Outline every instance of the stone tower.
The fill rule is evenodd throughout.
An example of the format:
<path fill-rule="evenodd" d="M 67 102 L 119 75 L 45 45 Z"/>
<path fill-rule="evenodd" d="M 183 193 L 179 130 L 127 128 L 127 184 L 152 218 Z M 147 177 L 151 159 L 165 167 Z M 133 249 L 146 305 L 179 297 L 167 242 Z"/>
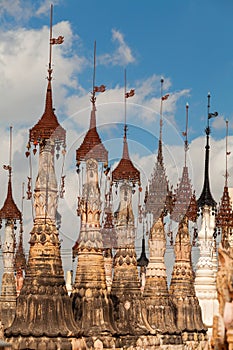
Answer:
<path fill-rule="evenodd" d="M 129 155 L 127 137 L 127 127 L 125 123 L 124 129 L 123 150 L 122 157 L 116 168 L 112 171 L 112 180 L 119 189 L 119 205 L 115 215 L 115 225 L 117 240 L 117 244 L 114 259 L 114 272 L 111 292 L 111 296 L 114 307 L 114 317 L 118 331 L 121 336 L 122 342 L 121 346 L 135 346 L 137 340 L 139 336 L 149 333 L 150 328 L 146 320 L 144 307 L 140 287 L 140 283 L 138 274 L 136 253 L 135 248 L 135 230 L 134 217 L 132 205 L 132 194 L 136 185 L 140 185 L 140 172 L 134 166 Z"/>
<path fill-rule="evenodd" d="M 149 241 L 149 249 L 150 257 L 146 272 L 146 281 L 143 295 L 146 305 L 148 322 L 153 329 L 158 329 L 160 334 L 164 334 L 168 333 L 173 334 L 177 332 L 175 316 L 175 308 L 168 292 L 166 266 L 165 267 L 164 257 L 166 249 L 166 237 L 164 227 L 164 217 L 171 211 L 172 197 L 167 178 L 163 160 L 162 143 L 162 127 L 163 123 L 162 118 L 162 107 L 164 99 L 162 92 L 163 83 L 163 79 L 161 79 L 161 97 L 160 120 L 160 133 L 159 138 L 157 159 L 155 165 L 149 184 L 148 192 L 145 198 L 145 208 L 147 213 L 153 217 L 153 224 L 150 230 Z"/>
<path fill-rule="evenodd" d="M 104 91 L 104 85 L 100 87 L 93 87 L 92 98 L 91 97 L 92 106 L 89 131 L 88 130 L 82 143 L 76 152 L 76 157 L 78 169 L 81 162 L 85 165 L 86 178 L 84 183 L 81 197 L 79 201 L 79 206 L 78 211 L 81 220 L 81 224 L 79 236 L 74 248 L 74 254 L 78 256 L 78 261 L 75 280 L 72 294 L 73 308 L 75 319 L 86 338 L 87 336 L 89 346 L 93 346 L 94 340 L 97 336 L 103 347 L 112 347 L 112 336 L 115 332 L 112 316 L 112 304 L 108 294 L 107 288 L 103 252 L 103 242 L 100 224 L 101 205 L 100 190 L 98 178 L 99 164 L 102 162 L 107 170 L 108 157 L 108 153 L 101 141 L 96 126 L 96 118 L 95 93 L 99 91 Z"/>
<path fill-rule="evenodd" d="M 4 240 L 2 248 L 3 258 L 3 264 L 4 268 L 3 272 L 2 281 L 0 301 L 0 318 L 4 328 L 6 328 L 11 325 L 15 315 L 16 305 L 16 288 L 14 272 L 15 239 L 16 221 L 22 221 L 21 213 L 15 203 L 13 198 L 12 191 L 12 173 L 11 160 L 9 166 L 4 166 L 4 169 L 9 171 L 8 189 L 6 199 L 3 206 L 0 211 L 0 221 L 4 220 L 5 224 L 5 229 Z"/>
<path fill-rule="evenodd" d="M 210 191 L 209 172 L 209 155 L 210 151 L 209 138 L 210 132 L 209 121 L 212 116 L 216 116 L 218 112 L 214 113 L 209 113 L 210 103 L 210 94 L 208 94 L 208 121 L 206 129 L 205 163 L 204 178 L 204 183 L 201 195 L 198 200 L 198 206 L 201 213 L 201 228 L 198 234 L 198 243 L 200 250 L 200 256 L 196 266 L 195 289 L 202 311 L 203 322 L 208 328 L 208 334 L 211 338 L 213 321 L 213 317 L 218 311 L 218 305 L 216 283 L 216 274 L 215 265 L 213 262 L 213 255 L 215 252 L 214 246 L 215 218 L 216 203 Z"/>
<path fill-rule="evenodd" d="M 188 225 L 188 215 L 185 215 L 181 221 L 180 220 L 178 231 L 176 237 L 174 251 L 175 249 L 175 263 L 173 269 L 171 282 L 169 291 L 173 302 L 175 304 L 177 312 L 177 326 L 179 330 L 183 332 L 183 341 L 189 345 L 196 346 L 200 343 L 205 343 L 206 339 L 206 328 L 202 321 L 201 309 L 195 293 L 194 284 L 194 276 L 191 259 L 191 247 L 189 230 Z"/>
<path fill-rule="evenodd" d="M 11 326 L 5 330 L 5 334 L 8 341 L 12 343 L 12 349 L 22 349 L 26 348 L 35 349 L 44 349 L 48 350 L 57 349 L 70 350 L 72 347 L 71 343 L 73 338 L 79 335 L 78 328 L 73 317 L 71 301 L 66 290 L 61 258 L 59 234 L 56 226 L 55 215 L 56 217 L 58 195 L 56 175 L 54 165 L 54 156 L 55 152 L 59 152 L 61 145 L 65 153 L 66 132 L 59 123 L 55 114 L 52 101 L 51 72 L 51 58 L 49 62 L 48 81 L 44 113 L 36 125 L 30 129 L 27 156 L 33 143 L 34 147 L 33 152 L 35 154 L 38 146 L 39 158 L 38 174 L 36 180 L 34 192 L 34 206 L 35 212 L 34 225 L 30 235 L 30 245 L 29 254 L 25 276 L 22 289 L 17 299 L 16 316 Z M 52 45 L 57 39 L 50 38 L 50 55 L 51 53 Z M 63 37 L 59 37 L 61 42 Z"/>

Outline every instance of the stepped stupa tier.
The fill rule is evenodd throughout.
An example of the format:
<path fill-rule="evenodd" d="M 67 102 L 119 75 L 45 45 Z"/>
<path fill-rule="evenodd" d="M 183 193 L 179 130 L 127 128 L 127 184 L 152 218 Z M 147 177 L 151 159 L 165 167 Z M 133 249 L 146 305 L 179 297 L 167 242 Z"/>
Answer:
<path fill-rule="evenodd" d="M 4 328 L 6 328 L 11 325 L 15 315 L 16 305 L 16 296 L 17 298 L 14 270 L 15 239 L 15 231 L 17 227 L 17 221 L 21 222 L 22 218 L 21 213 L 14 201 L 12 191 L 12 169 L 11 164 L 3 168 L 9 171 L 8 189 L 6 199 L 3 206 L 0 210 L 0 221 L 5 223 L 5 227 L 4 240 L 2 248 L 3 260 L 3 267 L 2 286 L 0 300 L 0 316 L 1 322 Z"/>
<path fill-rule="evenodd" d="M 204 183 L 202 191 L 198 201 L 198 206 L 201 213 L 201 227 L 198 233 L 198 243 L 200 250 L 200 256 L 196 266 L 195 286 L 196 296 L 198 297 L 202 312 L 203 323 L 208 327 L 208 334 L 210 338 L 212 334 L 213 318 L 218 311 L 218 305 L 216 283 L 216 268 L 215 263 L 216 259 L 215 256 L 216 252 L 214 240 L 215 228 L 215 219 L 216 203 L 210 190 L 209 173 L 209 159 L 210 149 L 209 140 L 210 132 L 209 121 L 212 117 L 217 115 L 217 112 L 213 113 L 209 113 L 210 103 L 210 94 L 208 94 L 208 111 L 206 133 L 205 160 L 204 179 Z"/>
<path fill-rule="evenodd" d="M 170 193 L 165 167 L 163 162 L 162 141 L 162 108 L 164 99 L 162 95 L 163 79 L 161 79 L 160 133 L 158 147 L 157 160 L 151 176 L 151 178 L 145 200 L 145 208 L 146 212 L 153 215 L 153 223 L 150 230 L 149 241 L 149 262 L 146 271 L 146 278 L 143 296 L 146 304 L 148 321 L 152 328 L 160 330 L 163 333 L 170 333 L 178 331 L 175 324 L 175 309 L 172 303 L 168 292 L 166 268 L 164 261 L 164 256 L 166 249 L 166 237 L 164 227 L 164 216 L 166 216 L 168 212 L 168 208 L 167 204 Z"/>
<path fill-rule="evenodd" d="M 52 70 L 49 69 L 48 83 L 46 97 L 45 110 L 39 122 L 30 130 L 27 157 L 32 144 L 39 147 L 39 163 L 38 174 L 36 180 L 34 194 L 34 206 L 35 212 L 34 225 L 30 235 L 30 245 L 29 254 L 25 276 L 22 289 L 17 299 L 16 316 L 11 326 L 5 330 L 5 334 L 8 341 L 12 343 L 12 349 L 19 349 L 28 348 L 35 349 L 56 349 L 58 348 L 70 350 L 75 337 L 79 336 L 79 330 L 77 325 L 74 320 L 71 302 L 66 289 L 62 264 L 60 248 L 60 241 L 55 219 L 57 208 L 58 193 L 56 176 L 54 166 L 54 157 L 55 151 L 59 151 L 61 145 L 65 148 L 65 131 L 59 124 L 55 115 L 52 101 L 51 74 Z M 51 60 L 49 66 L 51 69 Z"/>
<path fill-rule="evenodd" d="M 151 327 L 163 334 L 168 333 L 173 334 L 178 332 L 176 325 L 176 310 L 168 291 L 166 267 L 164 261 L 164 256 L 166 249 L 166 240 L 165 236 L 163 218 L 161 217 L 156 221 L 155 221 L 151 229 L 149 239 L 149 252 L 150 254 L 149 263 L 146 270 L 146 279 L 145 288 L 143 293 L 143 297 L 145 301 L 147 312 L 147 318 Z"/>
<path fill-rule="evenodd" d="M 183 332 L 183 339 L 186 341 L 187 345 L 191 342 L 192 346 L 200 344 L 204 345 L 207 339 L 206 334 L 206 328 L 203 323 L 201 309 L 195 293 L 194 284 L 194 274 L 191 259 L 191 249 L 190 236 L 188 226 L 188 217 L 185 215 L 179 224 L 178 232 L 177 232 L 174 249 L 175 253 L 175 263 L 173 269 L 171 282 L 169 291 L 173 302 L 176 307 L 177 313 L 176 315 L 177 319 L 177 326 L 179 330 Z"/>
<path fill-rule="evenodd" d="M 100 223 L 101 207 L 101 202 L 99 182 L 99 164 L 103 162 L 106 169 L 108 160 L 108 153 L 103 144 L 97 131 L 96 124 L 96 101 L 95 92 L 104 92 L 105 88 L 103 85 L 99 88 L 93 85 L 93 90 L 91 99 L 92 105 L 89 130 L 87 132 L 81 145 L 76 151 L 77 171 L 80 178 L 79 166 L 82 160 L 85 167 L 85 178 L 81 195 L 80 196 L 78 212 L 80 215 L 80 229 L 79 236 L 73 249 L 74 255 L 78 256 L 78 261 L 72 295 L 73 309 L 75 319 L 91 347 L 98 336 L 99 341 L 104 348 L 111 348 L 114 344 L 114 340 L 112 336 L 116 331 L 114 324 L 112 303 L 108 293 L 103 252 L 104 248 Z M 94 77 L 95 75 L 95 52 L 94 54 Z"/>
<path fill-rule="evenodd" d="M 200 305 L 195 293 L 194 282 L 194 274 L 192 265 L 191 252 L 192 248 L 190 240 L 189 227 L 189 220 L 195 222 L 197 219 L 197 205 L 195 195 L 192 191 L 191 181 L 189 177 L 187 163 L 188 141 L 187 135 L 188 133 L 188 104 L 186 104 L 186 130 L 184 134 L 185 138 L 184 147 L 185 158 L 182 176 L 176 190 L 176 202 L 171 216 L 173 220 L 177 221 L 179 224 L 174 247 L 175 259 L 170 286 L 169 292 L 176 309 L 176 313 L 177 327 L 182 333 L 183 340 L 187 347 L 191 349 L 198 348 L 200 345 L 204 347 L 207 346 L 206 326 L 203 325 Z"/>

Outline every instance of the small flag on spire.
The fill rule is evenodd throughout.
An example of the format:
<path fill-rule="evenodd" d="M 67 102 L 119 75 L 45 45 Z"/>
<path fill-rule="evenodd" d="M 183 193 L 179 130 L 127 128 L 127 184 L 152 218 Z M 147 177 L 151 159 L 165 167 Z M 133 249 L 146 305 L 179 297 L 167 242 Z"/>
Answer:
<path fill-rule="evenodd" d="M 209 113 L 208 115 L 208 119 L 210 119 L 214 117 L 217 117 L 218 116 L 218 112 L 213 112 L 215 113 Z"/>
<path fill-rule="evenodd" d="M 10 170 L 11 168 L 11 166 L 9 165 L 3 165 L 3 169 L 6 170 Z"/>
<path fill-rule="evenodd" d="M 131 89 L 130 91 L 125 93 L 125 98 L 128 98 L 134 96 L 135 92 L 135 89 Z"/>
<path fill-rule="evenodd" d="M 169 96 L 169 94 L 165 94 L 167 95 L 162 96 L 162 101 L 167 100 Z"/>
<path fill-rule="evenodd" d="M 186 132 L 182 132 L 182 134 L 185 138 L 187 135 L 187 133 Z"/>
<path fill-rule="evenodd" d="M 228 151 L 227 150 L 226 155 L 230 155 L 232 153 Z"/>
<path fill-rule="evenodd" d="M 106 88 L 106 86 L 104 85 L 100 85 L 102 86 L 94 86 L 94 90 L 95 94 L 97 92 L 105 92 Z"/>
<path fill-rule="evenodd" d="M 55 44 L 62 44 L 64 41 L 64 36 L 60 36 L 57 38 L 51 38 L 50 40 L 50 44 L 54 45 Z"/>

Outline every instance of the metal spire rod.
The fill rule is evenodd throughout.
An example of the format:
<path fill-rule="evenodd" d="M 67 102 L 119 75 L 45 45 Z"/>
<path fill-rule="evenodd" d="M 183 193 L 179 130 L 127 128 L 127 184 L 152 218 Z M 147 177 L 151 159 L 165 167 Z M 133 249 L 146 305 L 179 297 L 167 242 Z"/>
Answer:
<path fill-rule="evenodd" d="M 127 128 L 126 121 L 126 86 L 127 82 L 126 77 L 126 68 L 124 71 L 124 81 L 125 85 L 124 98 L 125 108 L 124 123 L 124 137 L 126 137 Z"/>
<path fill-rule="evenodd" d="M 229 186 L 228 185 L 228 176 L 229 178 L 228 169 L 228 163 L 227 158 L 229 154 L 228 149 L 228 120 L 226 120 L 226 153 L 225 158 L 226 156 L 226 162 L 225 177 L 225 187 Z"/>
<path fill-rule="evenodd" d="M 12 128 L 14 127 L 10 126 L 10 142 L 9 157 L 9 163 L 10 169 L 11 171 L 12 163 Z"/>
<path fill-rule="evenodd" d="M 94 52 L 93 67 L 93 90 L 92 94 L 93 92 L 93 98 L 95 94 L 95 88 L 94 90 L 95 85 L 95 81 L 96 69 L 96 41 L 94 41 Z"/>
<path fill-rule="evenodd" d="M 161 85 L 161 93 L 160 108 L 160 132 L 159 139 L 162 143 L 162 133 L 163 119 L 162 121 L 163 113 L 162 107 L 163 105 L 163 87 L 164 79 L 162 76 L 160 81 Z"/>
<path fill-rule="evenodd" d="M 190 104 L 186 103 L 186 126 L 184 135 L 185 135 L 184 147 L 185 153 L 185 168 L 186 166 L 187 159 L 188 143 L 188 135 L 187 137 L 188 133 L 188 113 L 189 105 Z"/>
<path fill-rule="evenodd" d="M 52 36 L 52 29 L 53 13 L 53 4 L 51 4 L 50 13 L 50 34 L 49 55 L 49 67 L 48 71 L 49 75 L 48 80 L 49 80 L 53 79 L 51 78 L 52 70 L 51 66 L 52 56 L 52 47 L 53 43 Z"/>

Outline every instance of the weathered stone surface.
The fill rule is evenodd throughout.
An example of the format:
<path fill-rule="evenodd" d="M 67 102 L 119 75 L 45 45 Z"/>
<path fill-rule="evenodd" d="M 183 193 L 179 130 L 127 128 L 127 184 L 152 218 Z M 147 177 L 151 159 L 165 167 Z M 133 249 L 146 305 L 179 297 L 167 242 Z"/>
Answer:
<path fill-rule="evenodd" d="M 52 106 L 51 87 L 51 83 L 49 80 L 47 92 L 45 111 L 37 126 L 30 133 L 30 140 L 35 144 L 39 144 L 39 167 L 36 181 L 34 197 L 35 216 L 33 229 L 30 234 L 30 246 L 29 255 L 24 282 L 19 297 L 17 298 L 16 313 L 15 319 L 10 327 L 6 329 L 5 334 L 6 338 L 13 343 L 15 348 L 22 349 L 29 346 L 26 343 L 30 340 L 30 346 L 34 349 L 49 349 L 47 345 L 44 341 L 44 337 L 49 338 L 47 341 L 65 350 L 71 349 L 71 338 L 79 335 L 79 331 L 73 317 L 71 301 L 66 290 L 60 251 L 60 242 L 55 220 L 57 208 L 57 184 L 54 166 L 54 159 L 55 147 L 64 141 L 65 133 L 64 129 L 58 127 L 58 132 L 50 138 L 52 132 L 46 137 L 50 119 L 51 119 L 51 125 L 58 123 L 54 114 Z M 59 134 L 61 138 L 59 141 Z"/>
<path fill-rule="evenodd" d="M 72 296 L 71 294 L 73 304 L 74 316 L 77 323 L 85 336 L 99 336 L 106 333 L 110 334 L 115 333 L 114 323 L 112 317 L 112 303 L 108 295 L 106 283 L 106 279 L 104 263 L 102 235 L 100 229 L 100 215 L 101 211 L 100 192 L 98 181 L 98 162 L 91 158 L 86 160 L 86 181 L 83 190 L 80 207 L 81 221 L 81 225 L 80 234 L 76 246 L 77 248 L 78 262 L 75 281 Z"/>
<path fill-rule="evenodd" d="M 145 312 L 145 308 L 142 297 L 140 288 L 140 284 L 137 267 L 137 261 L 134 243 L 135 239 L 135 234 L 134 219 L 132 207 L 132 186 L 129 181 L 125 180 L 120 186 L 120 200 L 119 207 L 116 213 L 116 220 L 117 248 L 114 258 L 114 273 L 111 292 L 111 297 L 114 307 L 114 318 L 119 333 L 124 335 L 128 334 L 132 336 L 149 333 L 151 329 L 146 321 Z"/>
<path fill-rule="evenodd" d="M 164 256 L 166 248 L 166 243 L 163 220 L 162 220 L 161 216 L 154 224 L 150 231 L 149 246 L 150 257 L 146 272 L 146 282 L 143 296 L 145 300 L 147 313 L 147 318 L 150 325 L 153 329 L 157 330 L 161 333 L 178 333 L 175 320 L 176 320 L 176 313 L 175 306 L 172 301 L 168 291 L 166 269 L 164 261 Z"/>
<path fill-rule="evenodd" d="M 191 248 L 190 237 L 188 227 L 188 219 L 186 214 L 180 223 L 176 237 L 174 251 L 175 249 L 175 262 L 172 274 L 172 277 L 169 291 L 173 302 L 176 307 L 177 326 L 179 330 L 183 332 L 182 334 L 184 343 L 191 342 L 197 347 L 199 343 L 199 335 L 201 334 L 203 342 L 206 340 L 206 334 L 207 330 L 202 321 L 201 309 L 195 293 L 194 284 L 194 276 L 191 259 Z"/>

